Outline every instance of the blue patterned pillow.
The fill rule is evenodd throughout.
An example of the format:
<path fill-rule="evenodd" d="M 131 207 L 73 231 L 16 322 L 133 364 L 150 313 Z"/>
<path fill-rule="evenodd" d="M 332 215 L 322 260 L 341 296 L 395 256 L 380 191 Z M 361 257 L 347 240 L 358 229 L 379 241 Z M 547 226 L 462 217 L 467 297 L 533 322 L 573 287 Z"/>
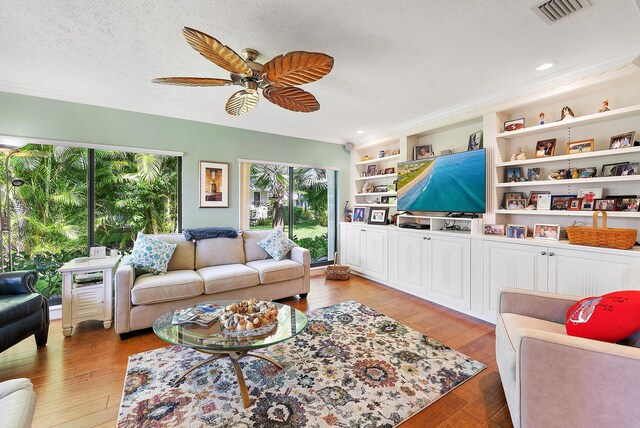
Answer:
<path fill-rule="evenodd" d="M 156 275 L 161 275 L 166 273 L 169 262 L 178 244 L 172 244 L 156 239 L 152 238 L 139 232 L 131 254 L 126 263 L 132 265 L 136 268 L 151 272 Z"/>
<path fill-rule="evenodd" d="M 279 261 L 283 259 L 295 245 L 294 241 L 289 240 L 287 235 L 283 232 L 281 228 L 276 228 L 264 239 L 258 242 L 257 245 L 267 252 L 271 257 L 277 261 Z"/>

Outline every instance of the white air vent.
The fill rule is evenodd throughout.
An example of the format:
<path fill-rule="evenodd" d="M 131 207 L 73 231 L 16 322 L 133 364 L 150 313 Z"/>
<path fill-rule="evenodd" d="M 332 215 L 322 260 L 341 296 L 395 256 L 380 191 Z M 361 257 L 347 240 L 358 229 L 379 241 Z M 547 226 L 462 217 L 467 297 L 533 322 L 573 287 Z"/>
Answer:
<path fill-rule="evenodd" d="M 548 24 L 553 24 L 579 11 L 591 6 L 589 0 L 549 0 L 541 4 L 532 8 L 537 13 L 540 18 Z"/>

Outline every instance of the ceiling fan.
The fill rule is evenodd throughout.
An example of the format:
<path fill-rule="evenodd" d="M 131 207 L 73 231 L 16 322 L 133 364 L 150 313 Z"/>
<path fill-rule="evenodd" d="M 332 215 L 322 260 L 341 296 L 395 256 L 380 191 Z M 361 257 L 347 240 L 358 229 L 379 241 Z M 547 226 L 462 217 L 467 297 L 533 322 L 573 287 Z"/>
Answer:
<path fill-rule="evenodd" d="M 277 56 L 264 65 L 256 62 L 258 51 L 245 48 L 242 52 L 244 59 L 234 51 L 209 35 L 194 29 L 185 27 L 182 32 L 190 46 L 207 59 L 230 72 L 230 79 L 186 77 L 169 77 L 152 79 L 153 83 L 187 86 L 221 86 L 238 85 L 245 88 L 232 95 L 226 103 L 225 110 L 231 115 L 240 115 L 248 112 L 255 107 L 259 100 L 258 89 L 262 89 L 263 96 L 272 103 L 289 110 L 299 112 L 311 112 L 319 110 L 320 104 L 312 94 L 295 86 L 318 80 L 328 74 L 333 67 L 334 59 L 324 53 L 297 51 Z"/>

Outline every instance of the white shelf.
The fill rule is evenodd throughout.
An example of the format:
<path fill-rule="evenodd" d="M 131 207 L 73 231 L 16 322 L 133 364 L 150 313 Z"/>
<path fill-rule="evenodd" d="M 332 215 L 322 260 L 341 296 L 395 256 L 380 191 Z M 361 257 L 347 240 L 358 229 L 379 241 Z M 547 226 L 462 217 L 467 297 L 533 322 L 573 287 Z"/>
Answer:
<path fill-rule="evenodd" d="M 575 179 L 553 180 L 528 181 L 526 182 L 512 182 L 496 183 L 495 187 L 499 188 L 520 187 L 530 187 L 537 186 L 539 187 L 553 185 L 566 185 L 581 184 L 604 183 L 619 183 L 640 181 L 640 175 L 633 175 L 631 176 L 619 176 L 603 177 L 581 178 Z"/>
<path fill-rule="evenodd" d="M 396 204 L 392 204 L 372 203 L 363 203 L 361 204 L 354 204 L 355 207 L 366 207 L 370 206 L 379 207 L 395 207 L 398 205 Z"/>
<path fill-rule="evenodd" d="M 592 217 L 594 212 L 595 211 L 581 211 L 547 210 L 517 210 L 497 209 L 495 214 L 520 215 L 544 216 L 581 217 Z M 640 213 L 636 212 L 614 211 L 607 211 L 607 217 L 637 218 L 640 219 Z"/>
<path fill-rule="evenodd" d="M 367 165 L 380 162 L 384 162 L 392 160 L 396 160 L 400 158 L 399 154 L 395 155 L 387 156 L 364 161 L 355 162 L 355 165 Z"/>
<path fill-rule="evenodd" d="M 571 160 L 577 160 L 587 158 L 604 157 L 609 156 L 624 155 L 632 153 L 640 153 L 640 147 L 630 147 L 630 148 L 606 150 L 603 150 L 578 154 L 562 155 L 550 157 L 532 158 L 533 159 L 501 162 L 496 162 L 496 167 L 505 167 L 526 165 L 537 164 L 550 163 Z"/>
<path fill-rule="evenodd" d="M 568 129 L 575 126 L 591 124 L 638 115 L 640 115 L 640 104 L 608 111 L 603 113 L 595 113 L 566 120 L 528 127 L 514 131 L 498 133 L 496 138 L 510 138 L 536 134 L 546 132 L 550 130 L 559 130 Z"/>
<path fill-rule="evenodd" d="M 386 174 L 370 176 L 362 177 L 355 178 L 355 181 L 371 180 L 375 179 L 386 178 L 393 178 L 397 177 L 397 174 L 395 173 L 391 174 Z"/>
<path fill-rule="evenodd" d="M 374 192 L 370 193 L 357 193 L 353 196 L 396 196 L 397 194 L 397 192 Z"/>

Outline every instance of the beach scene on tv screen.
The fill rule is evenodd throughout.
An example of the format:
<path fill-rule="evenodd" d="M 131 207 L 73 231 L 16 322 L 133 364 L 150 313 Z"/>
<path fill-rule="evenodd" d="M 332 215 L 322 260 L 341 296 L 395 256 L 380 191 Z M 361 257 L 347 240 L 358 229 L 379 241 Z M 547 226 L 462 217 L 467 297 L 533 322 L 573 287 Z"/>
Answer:
<path fill-rule="evenodd" d="M 486 186 L 485 181 L 485 150 L 476 150 L 457 154 L 442 156 L 424 160 L 398 163 L 398 210 L 416 211 L 482 213 L 485 209 Z"/>

